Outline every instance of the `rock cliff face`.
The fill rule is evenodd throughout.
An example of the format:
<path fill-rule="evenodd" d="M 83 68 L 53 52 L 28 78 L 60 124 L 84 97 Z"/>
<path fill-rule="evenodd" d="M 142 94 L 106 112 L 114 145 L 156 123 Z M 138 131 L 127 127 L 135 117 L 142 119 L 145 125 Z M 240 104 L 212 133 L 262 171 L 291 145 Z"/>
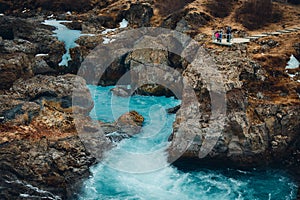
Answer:
<path fill-rule="evenodd" d="M 91 120 L 88 115 L 93 107 L 93 101 L 83 79 L 75 75 L 51 76 L 39 75 L 29 79 L 18 79 L 9 90 L 0 96 L 1 101 L 0 108 L 0 169 L 1 173 L 0 178 L 0 195 L 1 199 L 21 199 L 23 195 L 28 198 L 56 198 L 61 199 L 71 198 L 80 185 L 83 179 L 89 177 L 89 167 L 102 158 L 103 153 L 112 147 L 112 141 L 118 141 L 122 139 L 127 138 L 134 134 L 138 133 L 142 125 L 143 117 L 134 111 L 121 116 L 117 122 L 109 124 Z M 109 135 L 116 131 L 123 133 L 116 137 Z"/>
<path fill-rule="evenodd" d="M 126 48 L 141 48 L 134 51 L 126 51 L 114 60 L 109 60 L 110 56 L 119 53 L 113 49 L 123 50 L 124 44 L 110 44 L 101 51 L 101 63 L 110 66 L 101 71 L 105 65 L 97 65 L 97 61 L 89 66 L 82 66 L 82 75 L 92 78 L 85 80 L 89 83 L 104 85 L 114 85 L 127 72 L 131 70 L 130 77 L 132 81 L 146 83 L 138 86 L 135 94 L 176 96 L 180 98 L 192 99 L 191 95 L 182 85 L 181 75 L 187 79 L 196 95 L 199 106 L 189 109 L 184 105 L 169 112 L 177 112 L 173 135 L 169 138 L 172 144 L 169 150 L 170 158 L 181 148 L 178 144 L 188 144 L 185 133 L 196 132 L 187 151 L 183 153 L 178 162 L 187 159 L 200 164 L 219 163 L 243 167 L 277 164 L 290 168 L 296 177 L 300 177 L 300 138 L 299 68 L 287 72 L 296 75 L 292 80 L 284 69 L 291 54 L 300 60 L 299 33 L 292 34 L 253 41 L 248 45 L 234 45 L 230 48 L 209 45 L 211 30 L 225 26 L 227 22 L 234 25 L 238 34 L 247 35 L 247 29 L 236 23 L 229 17 L 224 20 L 220 18 L 215 19 L 201 1 L 172 1 L 143 0 L 139 1 L 112 0 L 108 1 L 96 0 L 75 1 L 65 0 L 44 0 L 6 1 L 0 0 L 0 17 L 0 199 L 45 198 L 70 198 L 82 180 L 89 175 L 89 166 L 102 159 L 103 152 L 113 147 L 114 143 L 138 133 L 143 123 L 143 117 L 134 112 L 127 113 L 115 122 L 107 123 L 91 120 L 88 115 L 93 106 L 93 101 L 83 79 L 74 75 L 60 75 L 68 73 L 76 73 L 85 58 L 103 39 L 102 31 L 107 28 L 117 28 L 124 17 L 129 23 L 129 27 L 159 26 L 190 34 L 206 49 L 216 64 L 217 70 L 221 73 L 225 88 L 226 106 L 225 124 L 217 137 L 210 137 L 210 121 L 212 114 L 212 100 L 202 73 L 193 65 L 180 57 L 182 52 L 175 52 L 187 44 L 165 33 L 159 38 L 149 36 L 137 41 L 131 38 L 119 38 L 122 42 L 126 41 Z M 59 19 L 69 19 L 75 21 L 68 26 L 89 33 L 93 33 L 97 35 L 82 37 L 76 42 L 80 45 L 70 50 L 72 60 L 68 69 L 58 66 L 65 51 L 64 44 L 52 35 L 53 28 L 40 23 L 52 14 Z M 281 24 L 294 25 L 300 22 L 296 17 L 300 13 L 297 9 L 285 4 L 277 4 L 284 7 L 286 12 L 285 21 L 265 27 L 266 32 L 281 29 Z M 112 92 L 125 96 L 131 95 L 132 91 L 118 88 Z M 204 154 L 200 148 L 211 141 L 213 145 L 212 149 Z M 162 2 L 163 8 L 178 7 L 175 11 L 168 9 L 166 14 L 157 7 Z M 189 121 L 191 126 L 181 126 L 183 121 Z M 184 113 L 195 114 L 187 120 Z M 157 49 L 144 48 L 150 43 Z M 232 9 L 237 11 L 240 6 L 238 2 Z M 158 65 L 160 70 L 153 70 Z M 218 123 L 218 118 L 211 121 Z M 196 114 L 195 109 L 201 111 Z"/>
<path fill-rule="evenodd" d="M 202 146 L 206 141 L 211 139 L 207 131 L 215 131 L 209 129 L 209 124 L 213 123 L 206 117 L 211 115 L 210 110 L 205 109 L 200 107 L 200 116 L 194 115 L 195 124 L 199 124 L 201 128 L 194 138 L 186 152 L 181 156 L 182 160 L 187 159 L 192 159 L 200 164 L 218 162 L 232 166 L 247 167 L 282 163 L 292 155 L 296 155 L 299 150 L 299 118 L 300 104 L 299 100 L 294 89 L 298 82 L 285 79 L 286 83 L 289 82 L 290 87 L 269 87 L 266 85 L 280 85 L 281 80 L 273 79 L 270 75 L 270 70 L 261 65 L 256 61 L 249 58 L 246 54 L 247 50 L 241 45 L 234 52 L 229 49 L 214 55 L 218 69 L 223 75 L 226 93 L 226 110 L 225 123 L 222 131 L 219 137 L 214 139 L 215 144 L 212 150 L 206 153 L 204 158 L 200 156 L 205 150 L 201 149 Z M 201 74 L 190 64 L 183 73 L 192 83 L 200 104 L 205 104 L 210 106 L 209 97 L 205 98 L 205 94 L 201 93 L 204 89 Z M 181 110 L 179 110 L 175 124 L 174 123 L 173 144 L 170 150 L 171 155 L 177 152 L 177 144 L 176 140 L 184 140 L 185 137 L 180 138 L 178 128 L 182 120 Z M 190 132 L 189 127 L 186 128 L 185 132 Z M 284 64 L 280 69 L 284 72 Z M 282 101 L 282 94 L 286 100 Z"/>

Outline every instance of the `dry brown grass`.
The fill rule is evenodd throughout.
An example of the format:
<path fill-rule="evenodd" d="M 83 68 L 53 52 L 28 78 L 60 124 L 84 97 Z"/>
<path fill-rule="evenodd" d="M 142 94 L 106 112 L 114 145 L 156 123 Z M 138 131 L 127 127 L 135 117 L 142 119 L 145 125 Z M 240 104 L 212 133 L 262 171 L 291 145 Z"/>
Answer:
<path fill-rule="evenodd" d="M 214 17 L 218 17 L 223 18 L 229 16 L 232 10 L 233 10 L 234 2 L 236 1 L 232 0 L 225 0 L 219 1 L 213 0 L 209 0 L 206 6 L 209 11 Z"/>
<path fill-rule="evenodd" d="M 180 10 L 184 8 L 185 6 L 194 1 L 195 0 L 157 0 L 155 4 L 155 7 L 159 10 L 159 14 L 163 16 L 167 16 Z"/>
<path fill-rule="evenodd" d="M 52 10 L 52 9 L 57 10 L 70 11 L 68 10 L 75 11 L 79 11 L 89 9 L 91 8 L 90 1 L 88 0 L 49 0 L 37 0 L 36 3 L 36 5 L 41 7 L 45 9 L 49 9 Z"/>
<path fill-rule="evenodd" d="M 253 30 L 258 29 L 262 27 L 268 23 L 274 23 L 279 22 L 282 18 L 282 12 L 278 7 L 274 7 L 271 1 L 272 0 L 252 0 L 244 2 L 240 9 L 236 10 L 235 16 L 236 20 L 242 24 L 242 25 L 250 30 Z"/>

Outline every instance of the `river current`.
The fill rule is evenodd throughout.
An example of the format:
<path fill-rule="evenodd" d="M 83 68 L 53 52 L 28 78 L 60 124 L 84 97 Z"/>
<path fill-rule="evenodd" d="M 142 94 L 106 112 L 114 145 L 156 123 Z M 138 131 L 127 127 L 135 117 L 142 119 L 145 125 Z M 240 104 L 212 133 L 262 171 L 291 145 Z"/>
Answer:
<path fill-rule="evenodd" d="M 167 163 L 165 150 L 168 146 L 168 138 L 172 131 L 172 124 L 175 119 L 175 115 L 171 115 L 166 113 L 165 109 L 173 107 L 181 103 L 179 100 L 173 98 L 146 96 L 134 96 L 130 98 L 116 97 L 111 94 L 110 89 L 113 87 L 107 87 L 89 86 L 95 102 L 95 106 L 90 116 L 95 119 L 104 121 L 111 122 L 129 110 L 135 110 L 141 114 L 145 119 L 144 125 L 141 133 L 131 138 L 123 140 L 120 144 L 105 155 L 104 161 L 91 168 L 92 176 L 84 182 L 79 199 L 86 200 L 106 199 L 147 200 L 209 200 L 213 199 L 234 200 L 232 199 L 259 200 L 278 200 L 282 199 L 289 200 L 296 199 L 297 187 L 285 172 L 279 169 L 268 169 L 266 170 L 252 169 L 248 171 L 244 171 L 226 168 L 218 170 L 206 169 L 201 169 L 190 171 L 182 171 Z"/>

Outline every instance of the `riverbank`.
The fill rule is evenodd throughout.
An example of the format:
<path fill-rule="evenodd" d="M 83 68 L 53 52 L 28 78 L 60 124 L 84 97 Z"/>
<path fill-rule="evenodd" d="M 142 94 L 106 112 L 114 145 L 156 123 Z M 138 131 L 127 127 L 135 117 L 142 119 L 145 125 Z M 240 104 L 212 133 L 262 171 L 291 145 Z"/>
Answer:
<path fill-rule="evenodd" d="M 174 11 L 162 12 L 168 2 L 152 1 L 127 2 L 123 1 L 93 2 L 85 1 L 82 6 L 61 7 L 66 1 L 58 1 L 48 8 L 45 3 L 38 1 L 28 1 L 21 3 L 0 1 L 0 55 L 0 96 L 1 100 L 0 113 L 0 151 L 1 187 L 6 188 L 0 190 L 3 198 L 23 198 L 20 194 L 45 195 L 49 198 L 69 198 L 77 181 L 79 186 L 90 175 L 89 168 L 102 159 L 103 153 L 111 149 L 112 143 L 128 137 L 111 134 L 117 131 L 128 130 L 127 126 L 121 127 L 114 123 L 95 122 L 89 116 L 94 104 L 86 84 L 86 80 L 75 75 L 81 69 L 81 75 L 100 79 L 92 84 L 105 86 L 115 85 L 126 72 L 133 70 L 139 75 L 131 78 L 154 81 L 145 73 L 151 63 L 169 66 L 173 70 L 171 74 L 179 83 L 182 76 L 188 80 L 200 104 L 198 115 L 192 116 L 193 125 L 197 126 L 197 133 L 191 147 L 183 154 L 178 162 L 198 164 L 199 167 L 205 162 L 215 165 L 233 163 L 235 167 L 250 168 L 261 166 L 280 166 L 289 170 L 294 178 L 299 181 L 300 140 L 299 136 L 300 124 L 299 114 L 300 104 L 299 68 L 287 69 L 287 64 L 292 54 L 300 60 L 299 33 L 290 33 L 256 39 L 246 45 L 234 45 L 230 48 L 217 46 L 211 43 L 211 30 L 222 28 L 228 25 L 233 26 L 233 33 L 242 37 L 258 33 L 282 29 L 281 25 L 292 26 L 299 24 L 300 18 L 292 18 L 300 13 L 299 5 L 274 3 L 275 8 L 281 7 L 285 12 L 278 22 L 269 22 L 264 26 L 254 30 L 247 29 L 242 22 L 235 20 L 235 13 L 241 5 L 241 1 L 225 16 L 217 16 L 205 2 L 195 1 L 174 5 Z M 192 65 L 193 58 L 184 59 L 178 55 L 188 55 L 175 52 L 188 46 L 186 42 L 167 33 L 158 38 L 151 34 L 141 40 L 135 35 L 125 40 L 120 33 L 146 26 L 161 27 L 175 30 L 192 37 L 196 43 L 219 72 L 224 84 L 223 92 L 226 98 L 226 114 L 223 119 L 225 124 L 218 138 L 210 143 L 212 147 L 204 159 L 199 158 L 202 146 L 205 142 L 212 112 L 210 91 L 197 67 Z M 110 65 L 103 74 L 97 72 L 103 68 L 96 64 L 94 69 L 81 67 L 83 62 L 96 46 L 100 44 L 109 46 L 100 53 L 103 63 L 109 60 L 108 52 L 113 54 L 117 52 L 107 50 L 114 48 L 123 49 L 124 40 L 131 42 L 130 47 L 136 48 L 152 45 L 161 50 L 148 49 L 125 52 Z M 52 19 L 72 21 L 64 24 L 68 28 L 84 34 L 68 49 L 63 41 L 54 35 L 55 28 L 42 23 Z M 139 88 L 134 94 L 161 96 L 185 95 L 180 86 L 171 83 L 169 88 L 161 85 L 146 84 Z M 175 150 L 169 149 L 170 157 L 176 152 L 175 140 L 180 131 L 189 132 L 193 126 L 181 126 L 185 120 L 181 113 L 186 112 L 193 114 L 194 110 L 185 110 L 184 106 L 177 113 L 170 140 Z M 79 136 L 77 124 L 80 130 L 87 133 L 89 139 L 99 140 L 100 143 L 84 144 Z M 79 89 L 77 106 L 73 101 L 73 88 Z M 87 148 L 89 144 L 93 150 L 98 148 L 97 155 L 93 155 Z M 157 75 L 170 80 L 168 74 L 160 71 Z M 62 56 L 69 51 L 69 57 L 62 63 Z M 74 119 L 73 113 L 80 112 L 79 118 Z M 105 130 L 105 133 L 98 133 L 98 126 Z M 129 90 L 116 91 L 127 95 Z M 133 130 L 141 130 L 136 125 Z M 133 121 L 129 121 L 130 129 Z"/>

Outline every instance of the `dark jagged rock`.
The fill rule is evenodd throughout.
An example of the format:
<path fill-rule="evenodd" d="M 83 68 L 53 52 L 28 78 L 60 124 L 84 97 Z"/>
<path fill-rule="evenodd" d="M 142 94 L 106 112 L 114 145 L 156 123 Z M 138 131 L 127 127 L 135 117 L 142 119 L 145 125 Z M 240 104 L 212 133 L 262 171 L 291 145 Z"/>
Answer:
<path fill-rule="evenodd" d="M 20 78 L 29 78 L 33 76 L 31 63 L 26 55 L 22 53 L 18 53 L 14 54 L 1 54 L 0 57 L 0 89 L 9 89 L 16 80 Z"/>
<path fill-rule="evenodd" d="M 35 75 L 42 74 L 47 75 L 52 74 L 56 74 L 56 71 L 52 68 L 49 67 L 49 66 L 44 59 L 40 57 L 36 57 L 34 60 L 33 64 L 32 65 L 32 70 Z"/>
<path fill-rule="evenodd" d="M 180 71 L 182 71 L 182 59 L 176 63 L 174 58 L 167 48 L 174 49 L 178 48 L 180 51 L 180 44 L 178 40 L 170 35 L 160 35 L 160 37 L 154 38 L 156 37 L 146 36 L 140 40 L 135 43 L 136 50 L 128 54 L 125 60 L 125 64 L 130 67 L 130 75 L 132 83 L 132 87 L 135 91 L 136 94 L 146 95 L 163 96 L 168 96 L 166 97 L 175 96 L 180 99 L 181 87 L 181 78 Z M 151 43 L 154 49 L 144 48 L 145 45 Z M 174 65 L 175 62 L 177 65 Z M 168 44 L 172 44 L 171 46 Z"/>
<path fill-rule="evenodd" d="M 89 176 L 89 167 L 97 161 L 101 161 L 105 152 L 113 147 L 112 142 L 117 142 L 138 133 L 141 129 L 144 118 L 135 111 L 126 113 L 113 123 L 105 123 L 92 120 L 87 116 L 93 107 L 91 95 L 83 79 L 75 75 L 70 74 L 56 77 L 52 76 L 38 75 L 27 80 L 21 79 L 17 80 L 5 95 L 0 95 L 0 188 L 0 197 L 6 199 L 18 199 L 23 195 L 29 198 L 40 198 L 71 199 L 81 185 L 83 180 Z"/>
<path fill-rule="evenodd" d="M 0 52 L 3 53 L 7 54 L 18 53 L 24 53 L 29 55 L 33 55 L 36 54 L 37 50 L 37 45 L 26 40 L 20 39 L 15 39 L 13 40 L 3 40 L 0 44 Z"/>
<path fill-rule="evenodd" d="M 299 103 L 286 103 L 275 99 L 280 98 L 275 91 L 268 91 L 273 88 L 264 89 L 261 85 L 266 85 L 274 80 L 266 78 L 270 72 L 263 68 L 263 66 L 253 61 L 242 56 L 235 56 L 231 57 L 231 54 L 244 54 L 238 50 L 234 52 L 227 51 L 214 55 L 218 69 L 222 75 L 226 93 L 226 108 L 225 125 L 218 137 L 213 137 L 214 130 L 209 130 L 212 132 L 207 133 L 208 127 L 214 120 L 218 121 L 219 118 L 210 120 L 206 117 L 211 115 L 210 111 L 204 108 L 210 105 L 210 100 L 203 95 L 203 84 L 200 72 L 190 65 L 184 70 L 184 75 L 192 83 L 200 105 L 207 105 L 204 107 L 199 107 L 200 111 L 200 115 L 195 114 L 190 123 L 199 125 L 199 130 L 195 136 L 191 145 L 181 157 L 181 159 L 190 158 L 196 163 L 222 163 L 231 166 L 245 167 L 254 166 L 264 166 L 272 164 L 282 163 L 294 152 L 298 151 L 299 135 L 299 114 L 300 108 Z M 170 148 L 170 155 L 176 155 L 176 147 L 179 143 L 184 144 L 186 137 L 195 127 L 181 126 L 180 123 L 186 120 L 179 110 L 177 118 L 174 124 L 174 130 L 173 134 L 170 138 L 173 142 L 174 149 Z M 200 150 L 205 141 L 211 142 L 214 147 L 210 150 L 204 149 Z M 258 91 L 265 95 L 263 100 L 258 100 L 256 96 Z M 186 113 L 193 113 L 193 110 L 185 110 Z M 227 58 L 238 58 L 232 62 Z M 298 160 L 292 164 L 297 165 Z M 201 157 L 203 152 L 206 157 Z M 294 97 L 290 96 L 293 102 Z M 225 54 L 227 59 L 224 58 Z"/>
<path fill-rule="evenodd" d="M 1 196 L 8 199 L 15 198 L 19 198 L 19 194 L 27 194 L 29 199 L 37 195 L 40 198 L 48 197 L 65 199 L 71 197 L 83 179 L 89 176 L 89 167 L 93 164 L 94 160 L 85 149 L 77 136 L 71 136 L 73 137 L 62 138 L 58 140 L 51 140 L 44 138 L 35 142 L 28 140 L 17 140 L 1 145 L 0 162 L 1 175 L 0 176 L 0 185 L 6 189 L 1 191 Z"/>
<path fill-rule="evenodd" d="M 114 18 L 110 16 L 100 16 L 90 15 L 82 24 L 82 28 L 83 32 L 90 33 L 100 33 L 103 31 L 103 27 L 112 28 L 113 28 L 117 27 L 117 23 L 118 24 Z"/>
<path fill-rule="evenodd" d="M 150 26 L 150 21 L 153 15 L 153 9 L 150 4 L 144 3 L 137 3 L 135 4 L 131 4 L 129 9 L 123 12 L 119 17 L 121 20 L 121 18 L 125 18 L 129 23 L 132 27 L 145 27 Z"/>
<path fill-rule="evenodd" d="M 299 60 L 300 60 L 300 43 L 295 43 L 293 46 L 296 51 L 296 53 L 295 57 Z"/>
<path fill-rule="evenodd" d="M 172 14 L 165 18 L 163 22 L 162 23 L 162 27 L 173 29 L 180 29 L 177 31 L 185 31 L 191 29 L 196 29 L 205 25 L 212 19 L 208 14 L 201 12 L 196 12 L 188 10 L 185 9 Z M 186 25 L 187 26 L 183 29 L 178 28 L 181 27 L 183 22 L 185 22 Z"/>
<path fill-rule="evenodd" d="M 9 92 L 5 95 L 0 95 L 0 115 L 1 119 L 0 130 L 0 169 L 1 173 L 0 178 L 0 187 L 5 189 L 0 191 L 1 198 L 7 199 L 19 199 L 21 194 L 29 195 L 28 198 L 36 196 L 40 198 L 56 198 L 67 199 L 73 196 L 73 190 L 77 190 L 83 179 L 88 177 L 89 173 L 89 167 L 94 163 L 95 159 L 92 154 L 87 151 L 82 141 L 84 138 L 78 136 L 94 132 L 93 122 L 90 118 L 86 116 L 93 107 L 93 101 L 83 79 L 74 75 L 55 76 L 43 76 L 39 75 L 27 80 L 21 79 L 17 80 Z M 100 148 L 99 156 L 110 147 L 110 142 L 102 132 L 98 139 L 98 149 Z M 76 100 L 72 102 L 73 96 L 77 96 Z"/>
<path fill-rule="evenodd" d="M 45 60 L 49 66 L 55 70 L 61 70 L 58 65 L 60 62 L 65 51 L 64 43 L 59 41 L 55 36 L 54 38 L 52 31 L 52 27 L 48 26 L 42 25 L 40 21 L 30 20 L 26 20 L 14 17 L 2 16 L 4 17 L 0 17 L 0 37 L 4 38 L 0 45 L 0 52 L 3 53 L 10 54 L 22 52 L 30 56 L 35 56 L 35 54 L 48 54 Z"/>
<path fill-rule="evenodd" d="M 178 105 L 172 108 L 167 109 L 167 113 L 172 114 L 176 114 L 176 113 L 181 107 L 181 105 Z"/>
<path fill-rule="evenodd" d="M 56 0 L 52 1 L 48 0 L 28 0 L 20 2 L 16 0 L 12 0 L 8 2 L 4 2 L 2 1 L 0 2 L 3 7 L 1 7 L 4 12 L 8 12 L 13 13 L 17 12 L 22 13 L 22 11 L 26 8 L 32 12 L 39 9 L 39 8 L 44 10 L 55 11 L 86 11 L 92 8 L 96 5 L 96 3 L 102 1 L 96 1 L 98 2 L 93 1 L 89 0 L 82 0 L 84 1 L 78 0 L 73 1 L 67 0 Z"/>

